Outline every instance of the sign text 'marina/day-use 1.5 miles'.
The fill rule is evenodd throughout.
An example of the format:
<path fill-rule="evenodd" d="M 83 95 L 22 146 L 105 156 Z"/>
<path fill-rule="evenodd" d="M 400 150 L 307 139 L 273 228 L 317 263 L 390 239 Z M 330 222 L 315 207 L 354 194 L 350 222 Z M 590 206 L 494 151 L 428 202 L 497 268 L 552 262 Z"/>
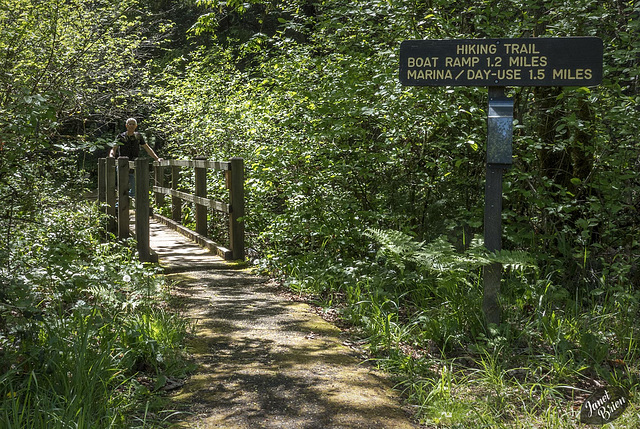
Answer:
<path fill-rule="evenodd" d="M 600 84 L 602 76 L 603 45 L 601 39 L 594 37 L 571 37 L 569 38 L 545 38 L 442 40 L 408 40 L 401 43 L 400 50 L 400 80 L 403 85 L 414 86 L 590 86 Z"/>

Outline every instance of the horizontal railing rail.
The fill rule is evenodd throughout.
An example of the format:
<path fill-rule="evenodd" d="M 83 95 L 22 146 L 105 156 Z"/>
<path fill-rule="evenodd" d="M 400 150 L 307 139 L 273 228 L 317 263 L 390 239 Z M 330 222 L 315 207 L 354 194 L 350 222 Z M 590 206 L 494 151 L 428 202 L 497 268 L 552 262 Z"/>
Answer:
<path fill-rule="evenodd" d="M 205 207 L 211 209 L 229 214 L 231 211 L 231 205 L 221 202 L 197 196 L 184 192 L 164 187 L 154 186 L 152 190 L 156 193 L 160 193 L 169 196 L 175 197 L 184 201 L 200 205 Z"/>

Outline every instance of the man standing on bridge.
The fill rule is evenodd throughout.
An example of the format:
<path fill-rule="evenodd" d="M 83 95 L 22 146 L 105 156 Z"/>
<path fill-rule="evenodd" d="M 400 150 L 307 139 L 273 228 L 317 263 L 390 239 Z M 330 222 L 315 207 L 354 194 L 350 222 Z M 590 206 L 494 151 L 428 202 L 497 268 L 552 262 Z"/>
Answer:
<path fill-rule="evenodd" d="M 136 131 L 137 126 L 137 122 L 135 118 L 129 118 L 126 122 L 126 131 L 118 135 L 118 137 L 109 153 L 109 157 L 127 156 L 131 161 L 138 157 L 142 146 L 148 154 L 156 161 L 160 161 L 163 159 L 158 157 L 154 151 L 145 141 L 141 133 Z M 135 197 L 135 176 L 131 169 L 129 172 L 129 193 L 130 197 Z"/>

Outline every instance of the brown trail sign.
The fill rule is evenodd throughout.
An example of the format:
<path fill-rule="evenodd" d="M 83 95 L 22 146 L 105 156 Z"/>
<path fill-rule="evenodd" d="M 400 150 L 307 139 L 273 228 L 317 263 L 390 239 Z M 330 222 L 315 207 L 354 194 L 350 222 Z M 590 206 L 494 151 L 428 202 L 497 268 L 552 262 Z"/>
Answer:
<path fill-rule="evenodd" d="M 502 174 L 512 164 L 513 101 L 505 95 L 505 86 L 592 86 L 601 83 L 603 71 L 603 45 L 601 39 L 593 37 L 571 37 L 565 38 L 473 39 L 431 40 L 410 40 L 401 42 L 399 76 L 401 84 L 408 86 L 484 86 L 489 87 L 487 156 L 485 198 L 484 227 L 485 248 L 493 252 L 501 249 Z M 499 294 L 502 268 L 498 262 L 485 267 L 484 278 L 483 311 L 487 323 L 500 324 Z"/>
<path fill-rule="evenodd" d="M 587 86 L 599 84 L 602 78 L 602 67 L 603 47 L 601 39 L 593 37 L 577 37 L 571 38 L 474 39 L 468 40 L 411 40 L 402 42 L 400 49 L 400 80 L 403 85 L 416 86 Z"/>

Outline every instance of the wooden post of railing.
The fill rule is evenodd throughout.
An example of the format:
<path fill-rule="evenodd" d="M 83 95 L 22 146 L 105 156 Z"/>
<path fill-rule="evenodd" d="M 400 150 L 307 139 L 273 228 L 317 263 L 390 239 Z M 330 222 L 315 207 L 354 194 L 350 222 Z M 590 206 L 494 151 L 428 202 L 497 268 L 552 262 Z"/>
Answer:
<path fill-rule="evenodd" d="M 157 164 L 159 165 L 154 165 L 154 182 L 155 186 L 161 187 L 165 187 L 166 183 L 164 175 L 164 166 Z M 156 208 L 158 209 L 164 206 L 165 198 L 164 193 L 155 192 L 155 200 Z"/>
<path fill-rule="evenodd" d="M 195 196 L 205 198 L 207 197 L 207 185 L 206 181 L 207 177 L 207 168 L 203 165 L 198 165 L 197 161 L 206 161 L 207 157 L 196 157 L 195 171 Z M 205 238 L 207 235 L 207 216 L 208 208 L 199 204 L 195 204 L 195 208 L 196 232 Z"/>
<path fill-rule="evenodd" d="M 106 208 L 106 212 L 108 216 L 107 231 L 113 233 L 117 232 L 116 231 L 116 188 L 115 159 L 110 157 L 105 159 L 105 188 Z"/>
<path fill-rule="evenodd" d="M 232 252 L 232 258 L 235 260 L 244 260 L 244 219 L 240 219 L 244 217 L 244 167 L 242 158 L 235 157 L 231 159 L 230 186 L 230 200 L 231 210 L 229 224 L 229 229 L 230 245 Z"/>
<path fill-rule="evenodd" d="M 176 196 L 172 196 L 172 220 L 179 223 L 182 221 L 182 200 Z M 171 188 L 174 190 L 178 190 L 178 186 L 180 174 L 180 167 L 176 166 L 172 166 L 171 169 L 172 181 Z"/>
<path fill-rule="evenodd" d="M 106 165 L 106 159 L 101 157 L 98 161 L 98 203 L 101 204 L 106 202 L 106 175 L 105 171 Z"/>
<path fill-rule="evenodd" d="M 117 159 L 118 173 L 117 186 L 118 190 L 118 237 L 122 239 L 129 237 L 129 206 L 130 208 L 129 199 L 129 161 L 127 157 L 120 157 Z"/>
<path fill-rule="evenodd" d="M 149 165 L 147 159 L 139 157 L 135 159 L 135 211 L 136 233 L 137 245 L 140 261 L 145 262 L 151 261 L 149 242 Z"/>

